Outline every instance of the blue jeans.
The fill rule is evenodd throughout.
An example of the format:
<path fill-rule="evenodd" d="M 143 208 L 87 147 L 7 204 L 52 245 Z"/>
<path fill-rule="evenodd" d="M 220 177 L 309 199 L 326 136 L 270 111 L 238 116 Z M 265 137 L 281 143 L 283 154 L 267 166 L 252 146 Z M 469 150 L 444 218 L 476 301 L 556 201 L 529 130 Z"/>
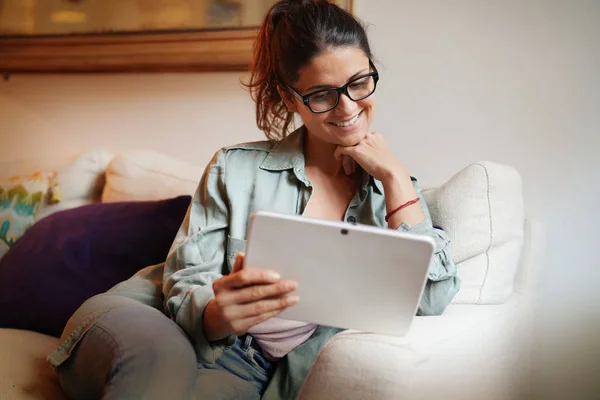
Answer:
<path fill-rule="evenodd" d="M 156 309 L 142 305 L 116 309 L 99 320 L 83 337 L 67 360 L 57 368 L 60 384 L 66 395 L 73 400 L 86 399 L 260 399 L 270 380 L 275 365 L 266 360 L 252 342 L 252 336 L 246 335 L 241 337 L 212 364 L 198 364 L 190 340 L 181 328 Z"/>

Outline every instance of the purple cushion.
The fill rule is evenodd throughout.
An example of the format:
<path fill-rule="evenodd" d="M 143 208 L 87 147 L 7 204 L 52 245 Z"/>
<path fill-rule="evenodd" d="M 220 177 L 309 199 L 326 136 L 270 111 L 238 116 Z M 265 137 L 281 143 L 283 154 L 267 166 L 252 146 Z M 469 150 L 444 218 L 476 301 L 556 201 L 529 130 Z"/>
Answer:
<path fill-rule="evenodd" d="M 95 295 L 106 291 L 118 283 L 129 278 L 144 267 L 163 262 L 191 201 L 190 195 L 160 201 L 95 204 L 55 213 L 33 225 L 0 261 L 0 327 L 5 327 L 32 330 L 59 337 L 68 319 L 85 300 Z"/>

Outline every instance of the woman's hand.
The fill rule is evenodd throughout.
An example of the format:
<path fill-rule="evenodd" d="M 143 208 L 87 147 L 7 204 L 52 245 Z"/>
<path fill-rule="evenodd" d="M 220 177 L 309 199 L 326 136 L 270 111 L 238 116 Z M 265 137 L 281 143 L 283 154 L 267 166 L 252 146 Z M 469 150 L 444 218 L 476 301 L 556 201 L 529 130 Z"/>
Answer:
<path fill-rule="evenodd" d="M 244 255 L 240 252 L 236 258 L 232 273 L 213 282 L 213 289 L 216 297 L 209 302 L 205 309 L 203 320 L 205 335 L 209 341 L 221 340 L 231 334 L 240 335 L 245 333 L 252 327 L 279 314 L 288 307 L 297 304 L 299 300 L 298 296 L 285 296 L 297 289 L 297 282 L 289 280 L 281 280 L 279 275 L 272 271 L 254 268 L 248 269 L 243 269 Z"/>
<path fill-rule="evenodd" d="M 338 146 L 335 152 L 335 157 L 341 161 L 346 173 L 348 173 L 343 158 L 350 157 L 357 163 L 369 174 L 383 183 L 384 188 L 387 214 L 401 205 L 416 198 L 417 195 L 410 176 L 403 166 L 392 153 L 382 135 L 377 132 L 369 134 L 360 142 L 354 146 L 346 147 Z M 396 229 L 402 222 L 406 222 L 409 226 L 413 226 L 423 221 L 425 217 L 422 208 L 417 206 L 418 203 L 393 214 L 388 222 L 388 227 Z"/>
<path fill-rule="evenodd" d="M 335 157 L 342 162 L 345 172 L 349 172 L 345 166 L 344 160 L 345 156 L 351 158 L 363 168 L 368 173 L 375 178 L 385 183 L 391 180 L 397 179 L 400 177 L 407 177 L 410 179 L 403 166 L 392 153 L 382 135 L 377 132 L 373 132 L 366 135 L 364 139 L 356 145 L 347 147 L 338 146 L 335 152 Z"/>

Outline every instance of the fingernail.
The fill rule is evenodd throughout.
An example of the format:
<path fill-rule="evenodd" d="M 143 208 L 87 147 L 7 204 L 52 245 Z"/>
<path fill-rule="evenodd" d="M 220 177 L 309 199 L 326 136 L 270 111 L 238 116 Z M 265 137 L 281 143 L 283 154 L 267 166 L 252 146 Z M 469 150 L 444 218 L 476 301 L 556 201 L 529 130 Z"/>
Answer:
<path fill-rule="evenodd" d="M 280 274 L 279 274 L 275 272 L 269 272 L 268 275 L 268 279 L 271 280 L 275 281 L 281 279 Z"/>
<path fill-rule="evenodd" d="M 288 302 L 288 304 L 294 304 L 298 303 L 300 299 L 299 296 L 288 296 L 287 300 Z"/>

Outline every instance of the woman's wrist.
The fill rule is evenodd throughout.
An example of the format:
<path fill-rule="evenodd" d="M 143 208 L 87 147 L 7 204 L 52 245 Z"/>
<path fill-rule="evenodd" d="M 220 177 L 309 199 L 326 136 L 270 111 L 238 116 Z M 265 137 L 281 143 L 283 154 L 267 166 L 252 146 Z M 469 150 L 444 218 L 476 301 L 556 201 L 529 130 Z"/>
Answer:
<path fill-rule="evenodd" d="M 209 342 L 217 341 L 225 338 L 231 334 L 227 329 L 220 316 L 213 299 L 207 305 L 204 310 L 203 317 L 203 324 L 204 334 L 206 338 Z"/>
<path fill-rule="evenodd" d="M 404 171 L 392 171 L 387 174 L 385 179 L 382 183 L 384 188 L 386 203 L 386 214 L 391 212 L 408 203 L 418 198 L 417 194 L 409 174 Z M 425 216 L 419 203 L 416 202 L 395 212 L 389 216 L 388 223 L 388 228 L 397 229 L 404 221 L 410 226 L 414 226 L 423 221 Z"/>
<path fill-rule="evenodd" d="M 385 173 L 382 182 L 386 196 L 393 197 L 395 201 L 397 199 L 408 201 L 415 198 L 417 196 L 409 174 L 402 169 L 396 169 L 394 170 L 390 170 Z M 395 205 L 391 207 L 395 209 Z"/>

